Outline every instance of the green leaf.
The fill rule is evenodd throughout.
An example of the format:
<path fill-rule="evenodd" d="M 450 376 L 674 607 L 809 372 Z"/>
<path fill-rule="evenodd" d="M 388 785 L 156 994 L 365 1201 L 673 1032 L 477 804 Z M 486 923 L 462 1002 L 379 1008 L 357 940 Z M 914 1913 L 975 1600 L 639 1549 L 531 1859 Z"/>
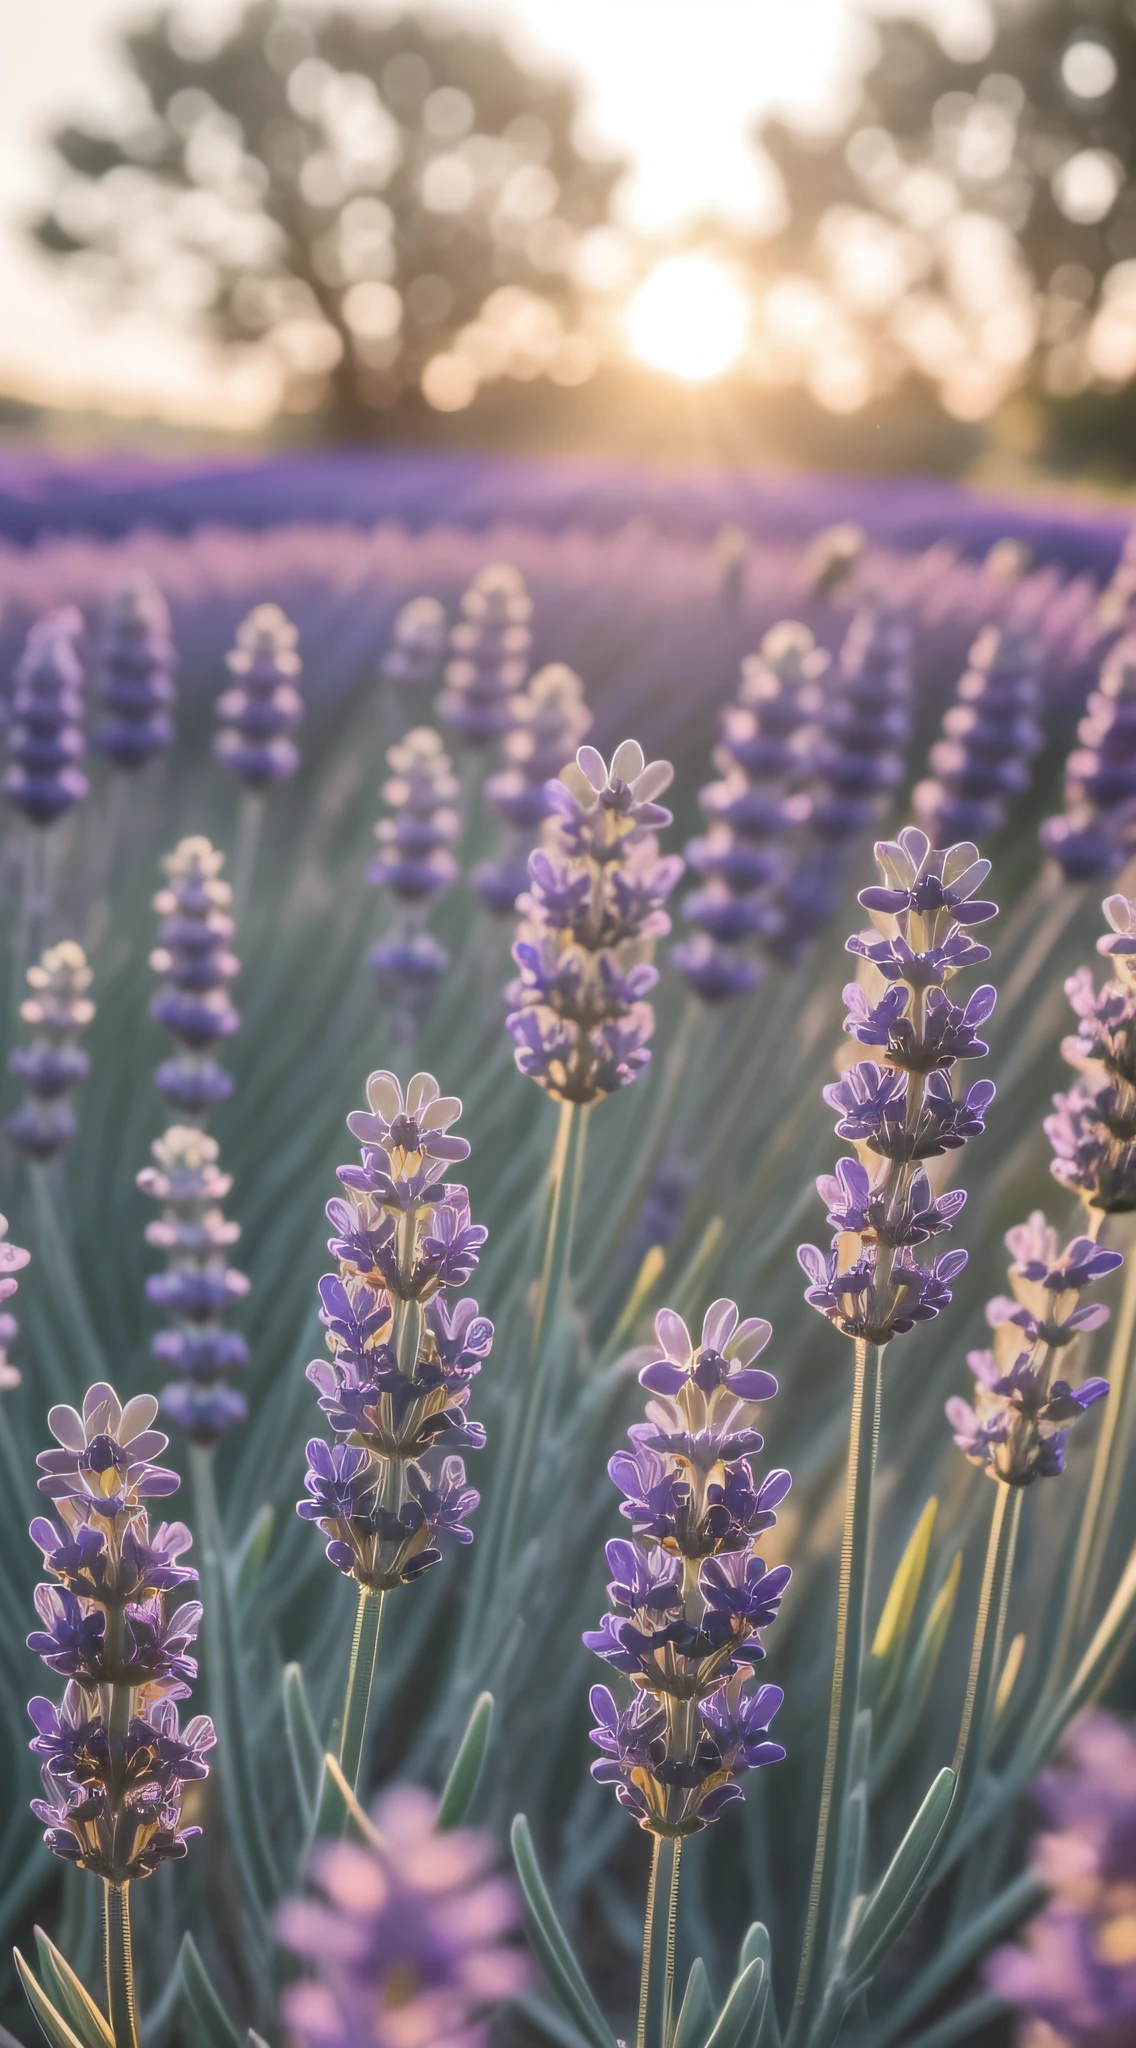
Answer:
<path fill-rule="evenodd" d="M 48 1994 L 57 2008 L 62 2011 L 87 2048 L 114 2048 L 113 2036 L 107 2020 L 63 1956 L 37 1925 L 34 1930 L 41 1978 Z"/>
<path fill-rule="evenodd" d="M 543 2032 L 561 2048 L 590 2048 L 586 2038 L 563 2011 L 536 1995 L 526 1993 L 512 2001 L 513 2006 L 521 2011 Z"/>
<path fill-rule="evenodd" d="M 264 2039 L 261 2035 L 249 2027 L 247 2035 L 248 2048 L 269 2048 L 269 2044 Z"/>
<path fill-rule="evenodd" d="M 760 2030 L 769 1982 L 764 1962 L 759 1956 L 748 1964 L 734 1982 L 706 2044 L 706 2048 L 738 2048 L 748 2031 L 752 2037 Z"/>
<path fill-rule="evenodd" d="M 13 1951 L 17 1970 L 32 2009 L 46 2038 L 53 2048 L 84 2048 L 83 2042 L 46 1996 L 34 1974 L 18 1950 Z"/>
<path fill-rule="evenodd" d="M 551 1987 L 594 2048 L 615 2048 L 614 2037 L 586 1981 L 571 1946 L 559 1922 L 536 1857 L 526 1816 L 517 1814 L 511 1828 L 511 1843 L 514 1860 L 528 1911 L 529 1941 Z"/>
<path fill-rule="evenodd" d="M 772 1948 L 770 1935 L 763 1923 L 756 1922 L 749 1927 L 740 1947 L 738 1968 L 740 1974 L 754 1959 L 760 1959 L 765 1965 L 767 1984 L 772 1985 Z M 753 2048 L 781 2048 L 781 2033 L 774 2001 L 770 1994 L 764 1999 L 764 2008 L 754 2039 Z"/>
<path fill-rule="evenodd" d="M 310 1827 L 319 1792 L 323 1760 L 323 1752 L 308 1699 L 300 1665 L 292 1661 L 285 1667 L 283 1675 L 284 1719 L 292 1766 L 306 1830 Z"/>
<path fill-rule="evenodd" d="M 251 1595 L 267 1561 L 275 1529 L 276 1515 L 273 1507 L 267 1503 L 262 1505 L 251 1521 L 237 1549 L 235 1561 L 235 1591 L 238 1602 L 243 1602 Z"/>
<path fill-rule="evenodd" d="M 954 2044 L 969 2038 L 1008 2011 L 1007 2004 L 993 1993 L 982 1993 L 977 1995 L 956 2008 L 933 2026 L 909 2040 L 909 2048 L 954 2048 Z"/>
<path fill-rule="evenodd" d="M 714 2009 L 705 1967 L 701 1958 L 696 1958 L 690 1969 L 671 2048 L 704 2048 L 714 2023 Z"/>
<path fill-rule="evenodd" d="M 903 1652 L 925 1573 L 938 1509 L 938 1500 L 932 1496 L 926 1503 L 901 1558 L 887 1595 L 865 1667 L 861 1698 L 877 1711 L 885 1705 L 894 1691 L 903 1659 Z"/>
<path fill-rule="evenodd" d="M 474 1706 L 443 1790 L 437 1822 L 438 1831 L 444 1831 L 460 1825 L 467 1813 L 477 1787 L 490 1735 L 494 1706 L 493 1694 L 487 1691 L 480 1694 Z"/>
<path fill-rule="evenodd" d="M 911 1659 L 903 1674 L 903 1682 L 894 1706 L 885 1738 L 873 1765 L 872 1792 L 884 1784 L 901 1758 L 921 1718 L 931 1692 L 953 1614 L 961 1575 L 962 1553 L 958 1551 L 953 1555 L 944 1580 L 929 1608 Z"/>
<path fill-rule="evenodd" d="M 179 1965 L 185 2001 L 192 2019 L 200 2030 L 207 2048 L 247 2048 L 240 2032 L 228 2016 L 207 1972 L 191 1935 L 185 1933 L 179 1955 Z"/>
<path fill-rule="evenodd" d="M 937 1775 L 884 1873 L 867 1902 L 848 1949 L 847 1979 L 862 1979 L 897 1932 L 915 1902 L 916 1895 L 946 1821 L 954 1793 L 955 1773 L 946 1767 Z"/>

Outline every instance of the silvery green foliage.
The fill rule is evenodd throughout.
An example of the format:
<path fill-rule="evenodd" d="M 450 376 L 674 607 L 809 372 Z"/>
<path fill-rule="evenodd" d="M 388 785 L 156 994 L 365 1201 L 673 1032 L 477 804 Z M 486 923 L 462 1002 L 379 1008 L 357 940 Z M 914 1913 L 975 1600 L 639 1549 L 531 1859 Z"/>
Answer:
<path fill-rule="evenodd" d="M 320 1208 L 366 1073 L 397 1065 L 366 964 L 376 913 L 365 872 L 387 740 L 375 715 L 375 676 L 399 604 L 425 590 L 455 610 L 484 563 L 513 553 L 532 595 L 540 649 L 583 677 L 602 751 L 631 731 L 675 762 L 680 833 L 692 831 L 715 711 L 735 688 L 739 662 L 788 610 L 833 648 L 847 632 L 838 589 L 809 589 L 803 547 L 783 532 L 752 546 L 743 584 L 724 604 L 708 539 L 628 528 L 576 532 L 325 528 L 309 523 L 271 532 L 55 543 L 0 557 L 0 592 L 13 598 L 3 649 L 14 659 L 34 608 L 94 602 L 121 582 L 135 552 L 169 595 L 180 654 L 181 730 L 164 785 L 134 784 L 128 858 L 113 870 L 100 807 L 84 805 L 56 880 L 51 930 L 88 932 L 100 1010 L 87 1035 L 93 1072 L 51 1223 L 10 1154 L 0 1160 L 0 1202 L 34 1259 L 21 1288 L 20 1386 L 2 1394 L 19 1463 L 0 1494 L 0 1720 L 6 1840 L 0 1886 L 4 1929 L 40 1914 L 79 1973 L 97 1979 L 96 1936 L 78 1877 L 57 1900 L 26 1801 L 37 1790 L 24 1715 L 32 1464 L 49 1402 L 81 1400 L 92 1345 L 105 1352 L 124 1398 L 148 1386 L 156 1317 L 143 1288 L 154 1263 L 134 1182 L 165 1119 L 148 1077 L 167 1047 L 148 1020 L 151 877 L 162 851 L 192 832 L 233 855 L 234 789 L 210 755 L 211 698 L 239 617 L 267 598 L 286 604 L 308 655 L 306 747 L 295 777 L 274 789 L 242 935 L 241 1028 L 225 1057 L 237 1085 L 210 1121 L 241 1196 L 241 1265 L 250 1273 L 248 1419 L 216 1452 L 241 1725 L 279 1892 L 293 1892 L 323 1751 L 342 1697 L 354 1599 L 295 1513 L 312 1404 L 303 1368 L 319 1347 Z M 577 2000 L 557 2039 L 628 2037 L 644 1870 L 630 1821 L 586 1774 L 589 1659 L 578 1638 L 599 1613 L 613 1496 L 605 1468 L 642 1401 L 624 1359 L 665 1301 L 693 1327 L 715 1296 L 757 1302 L 776 1328 L 781 1389 L 768 1455 L 794 1472 L 793 1512 L 782 1515 L 795 1573 L 762 1675 L 784 1690 L 785 1763 L 754 1774 L 744 1802 L 684 1850 L 680 1973 L 704 1957 L 709 1989 L 693 1978 L 682 2048 L 700 2048 L 730 1989 L 735 2038 L 753 2046 L 763 1983 L 785 2017 L 802 1925 L 829 1670 L 850 1347 L 802 1302 L 793 1251 L 832 1159 L 832 1117 L 821 1098 L 843 1018 L 839 951 L 821 945 L 748 1004 L 680 1038 L 685 995 L 668 969 L 651 995 L 657 1018 L 651 1067 L 593 1112 L 577 1219 L 572 1288 L 550 1336 L 551 1397 L 521 1526 L 506 1556 L 491 1541 L 505 1419 L 524 1386 L 532 1243 L 557 1114 L 514 1070 L 498 1009 L 503 950 L 463 881 L 441 898 L 432 922 L 452 961 L 414 1053 L 465 1101 L 474 1210 L 490 1231 L 477 1285 L 500 1336 L 480 1381 L 479 1540 L 384 1622 L 368 1792 L 396 1776 L 440 1787 L 480 1689 L 499 1699 L 475 1816 L 498 1833 L 523 1809 L 561 1923 L 611 2007 L 599 2022 L 555 1944 L 532 1870 L 550 1990 Z M 892 1861 L 957 1732 L 989 1484 L 963 1468 L 941 1416 L 1003 1271 L 1002 1234 L 1042 1201 L 1061 1228 L 1040 1120 L 1062 1076 L 1052 992 L 1091 952 L 1100 919 L 1092 900 L 1060 925 L 1048 903 L 1048 949 L 988 1027 L 1001 1135 L 969 1182 L 967 1268 L 949 1316 L 910 1331 L 886 1390 L 868 1664 L 844 1881 L 860 1930 L 847 1984 L 872 1976 L 921 1879 L 917 1840 Z M 1013 1591 L 1008 1633 L 1028 1636 L 982 1799 L 952 1841 L 950 1874 L 844 2028 L 864 2048 L 911 2039 L 965 1990 L 973 1959 L 1028 1912 L 1012 1820 L 1062 1721 L 1107 1673 L 1128 1609 L 1094 1645 L 1135 1530 L 1130 1489 L 1122 1488 L 1114 1541 L 1056 1680 L 1036 1621 L 1079 1526 L 1099 1420 L 1077 1429 L 1063 1486 L 1030 1490 L 1029 1571 Z M 135 1939 L 144 2010 L 162 1998 L 187 1927 L 186 1998 L 200 2012 L 209 1979 L 240 2026 L 273 2027 L 265 1887 L 251 1892 L 227 1836 L 245 1822 L 219 1802 L 201 1855 L 139 1893 Z M 976 633 L 1003 601 L 980 565 L 868 543 L 869 567 L 915 620 L 920 701 L 937 718 Z M 1044 761 L 999 870 L 1004 913 L 992 971 L 1004 992 L 1038 933 L 1033 832 L 1061 794 Z M 1065 659 L 1093 612 L 1094 594 L 1032 574 L 1037 629 L 1065 697 L 1086 686 Z M 691 1169 L 678 1229 L 643 1265 L 637 1221 L 670 1143 Z M 27 2039 L 28 2016 L 12 1995 L 2 2019 Z M 842 920 L 871 873 L 849 871 Z M 10 945 L 18 910 L 0 909 Z"/>

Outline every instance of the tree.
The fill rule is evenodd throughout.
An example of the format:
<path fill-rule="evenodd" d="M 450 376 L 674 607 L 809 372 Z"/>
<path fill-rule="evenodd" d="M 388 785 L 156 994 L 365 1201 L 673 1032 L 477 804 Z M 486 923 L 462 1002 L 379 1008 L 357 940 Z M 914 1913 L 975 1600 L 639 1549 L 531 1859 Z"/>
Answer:
<path fill-rule="evenodd" d="M 779 274 L 766 299 L 766 346 L 776 375 L 796 339 L 798 367 L 820 397 L 841 410 L 915 375 L 928 381 L 946 408 L 960 418 L 983 418 L 1010 392 L 1024 386 L 1055 402 L 1095 386 L 1116 390 L 1136 376 L 1136 189 L 1130 181 L 1136 111 L 1136 15 L 1117 0 L 1001 0 L 985 48 L 948 52 L 925 24 L 900 17 L 878 22 L 878 53 L 841 132 L 809 136 L 776 119 L 766 122 L 758 139 L 780 175 L 785 197 L 785 223 L 762 253 Z"/>
<path fill-rule="evenodd" d="M 467 403 L 484 377 L 550 375 L 579 382 L 592 366 L 588 342 L 574 329 L 580 303 L 572 268 L 581 237 L 606 218 L 609 196 L 623 165 L 583 155 L 572 138 L 578 105 L 572 84 L 528 73 L 493 35 L 468 33 L 406 15 L 392 21 L 346 12 L 304 13 L 277 0 L 254 0 L 229 36 L 212 50 L 194 48 L 172 9 L 124 41 L 138 90 L 134 116 L 109 134 L 71 126 L 53 137 L 61 173 L 53 207 L 34 229 L 40 244 L 107 292 L 171 310 L 232 346 L 266 343 L 282 366 L 286 403 L 298 410 L 326 404 L 336 431 L 356 435 L 417 385 L 443 410 Z"/>

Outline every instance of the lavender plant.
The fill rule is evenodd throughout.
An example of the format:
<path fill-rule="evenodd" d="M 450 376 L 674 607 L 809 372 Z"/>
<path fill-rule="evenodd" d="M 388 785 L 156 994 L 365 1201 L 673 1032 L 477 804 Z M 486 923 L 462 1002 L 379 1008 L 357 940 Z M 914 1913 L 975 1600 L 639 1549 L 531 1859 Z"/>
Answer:
<path fill-rule="evenodd" d="M 69 939 L 47 949 L 26 976 L 30 994 L 20 1005 L 20 1018 L 31 1030 L 30 1044 L 13 1048 L 8 1059 L 9 1069 L 23 1080 L 29 1098 L 4 1121 L 7 1135 L 20 1152 L 36 1161 L 53 1158 L 71 1144 L 78 1127 L 71 1094 L 90 1074 L 90 1059 L 78 1041 L 95 1016 L 95 1006 L 87 993 L 93 978 L 83 948 Z"/>
<path fill-rule="evenodd" d="M 292 736 L 302 721 L 304 706 L 297 684 L 303 666 L 297 650 L 298 630 L 276 604 L 261 604 L 248 613 L 238 629 L 235 648 L 225 658 L 234 683 L 216 701 L 218 727 L 213 749 L 219 761 L 234 773 L 246 792 L 259 794 L 294 776 L 299 764 L 299 750 Z"/>
<path fill-rule="evenodd" d="M 509 564 L 493 564 L 481 570 L 461 598 L 461 620 L 451 629 L 442 690 L 436 707 L 440 721 L 452 731 L 456 744 L 466 748 L 481 748 L 501 738 L 513 722 L 514 702 L 529 673 L 532 604 L 520 572 Z"/>
<path fill-rule="evenodd" d="M 552 663 L 537 671 L 512 701 L 512 723 L 502 742 L 503 767 L 486 780 L 483 793 L 508 833 L 507 843 L 497 858 L 477 863 L 471 874 L 472 884 L 484 906 L 497 916 L 505 916 L 514 910 L 528 878 L 528 856 L 541 826 L 553 809 L 546 787 L 572 759 L 593 723 L 580 678 L 563 663 Z"/>
<path fill-rule="evenodd" d="M 104 611 L 99 642 L 99 671 L 102 714 L 92 733 L 92 746 L 120 770 L 134 771 L 172 746 L 175 734 L 173 711 L 177 695 L 174 677 L 177 661 L 166 603 L 159 589 L 148 577 L 137 575 L 113 594 Z"/>
<path fill-rule="evenodd" d="M 440 1809 L 433 1797 L 415 1786 L 394 1789 L 376 1804 L 362 1842 L 320 1842 L 312 1858 L 311 1877 L 319 1896 L 291 1900 L 279 1911 L 278 1933 L 285 1946 L 315 1969 L 315 1976 L 288 1986 L 282 2001 L 283 2015 L 298 2048 L 354 2048 L 362 2042 L 385 2048 L 420 2042 L 483 2048 L 492 2006 L 523 1991 L 531 1976 L 524 1955 L 510 1940 L 519 1918 L 515 1889 L 491 1869 L 496 1849 L 490 1837 L 470 1829 L 439 1831 Z"/>
<path fill-rule="evenodd" d="M 975 642 L 953 706 L 943 715 L 943 736 L 930 751 L 931 778 L 917 785 L 911 799 L 916 820 L 935 843 L 950 843 L 957 836 L 985 841 L 1004 829 L 1011 805 L 1029 786 L 1032 762 L 1045 740 L 1039 720 L 1041 651 L 1026 630 L 988 625 Z"/>
<path fill-rule="evenodd" d="M 721 778 L 703 788 L 698 799 L 709 826 L 705 836 L 687 843 L 686 860 L 701 883 L 684 901 L 683 915 L 697 930 L 670 955 L 689 986 L 705 1001 L 714 1004 L 757 987 L 763 976 L 754 943 L 778 933 L 784 919 L 775 896 L 791 872 L 790 846 L 807 820 L 810 802 L 799 792 L 810 766 L 809 744 L 821 703 L 820 686 L 830 659 L 805 625 L 784 621 L 765 635 L 760 653 L 744 659 L 738 700 L 719 715 L 719 744 L 713 758 Z"/>
<path fill-rule="evenodd" d="M 1128 854 L 1128 813 L 1136 795 L 1136 640 L 1125 638 L 1110 650 L 1102 666 L 1097 689 L 1090 694 L 1086 714 L 1078 726 L 1078 742 L 1065 763 L 1064 812 L 1046 820 L 1040 830 L 1041 843 L 1067 882 L 1082 883 L 1104 878 L 1121 867 Z"/>
<path fill-rule="evenodd" d="M 83 731 L 85 675 L 78 647 L 84 630 L 81 614 L 74 605 L 66 605 L 40 618 L 31 630 L 15 672 L 8 740 L 9 763 L 4 776 L 4 793 L 34 827 L 47 827 L 88 796 L 89 784 L 79 765 L 87 751 Z"/>
<path fill-rule="evenodd" d="M 211 1047 L 239 1030 L 241 1020 L 227 992 L 241 965 L 230 949 L 236 926 L 228 913 L 233 891 L 219 876 L 225 859 L 203 835 L 187 836 L 161 863 L 169 881 L 152 901 L 159 918 L 159 944 L 150 955 L 150 965 L 164 982 L 150 1004 L 150 1015 L 176 1038 L 182 1050 L 155 1070 L 155 1084 L 170 1106 L 186 1115 L 201 1115 L 232 1094 L 233 1080 L 214 1058 Z"/>
<path fill-rule="evenodd" d="M 228 1253 L 240 1237 L 240 1225 L 225 1218 L 221 1206 L 233 1182 L 218 1168 L 218 1142 L 197 1128 L 174 1125 L 152 1144 L 154 1164 L 137 1174 L 140 1191 L 162 1204 L 162 1217 L 146 1226 L 146 1242 L 167 1254 L 167 1270 L 146 1280 L 147 1297 L 170 1318 L 170 1326 L 156 1334 L 151 1346 L 152 1357 L 179 1376 L 161 1390 L 160 1409 L 199 1445 L 212 1446 L 230 1428 L 247 1420 L 247 1401 L 229 1382 L 249 1362 L 246 1339 L 225 1326 L 224 1315 L 249 1292 L 248 1277 L 227 1265 Z"/>
<path fill-rule="evenodd" d="M 435 597 L 423 595 L 410 600 L 399 609 L 393 624 L 390 643 L 380 662 L 380 677 L 413 707 L 423 694 L 437 685 L 445 652 L 447 636 L 445 609 Z"/>
<path fill-rule="evenodd" d="M 48 1420 L 59 1447 L 39 1454 L 40 1489 L 53 1504 L 53 1513 L 35 1518 L 30 1531 L 51 1577 L 36 1590 L 39 1626 L 28 1644 L 66 1682 L 62 1702 L 36 1696 L 28 1707 L 36 1732 L 30 1747 L 41 1762 L 44 1797 L 32 1803 L 52 1853 L 103 1880 L 106 1941 L 106 1988 L 109 2031 L 57 1951 L 50 1956 L 66 2008 L 60 2013 L 21 1957 L 16 1960 L 33 2009 L 53 2044 L 68 2040 L 67 2008 L 90 2014 L 114 2048 L 137 2048 L 140 2040 L 133 1981 L 130 1890 L 169 1860 L 182 1858 L 201 1827 L 183 1824 L 184 1786 L 208 1775 L 205 1758 L 215 1739 L 211 1722 L 198 1715 L 181 1730 L 177 1702 L 186 1699 L 197 1667 L 191 1652 L 202 1608 L 192 1599 L 167 1610 L 167 1595 L 194 1583 L 197 1573 L 179 1562 L 190 1543 L 189 1530 L 177 1522 L 150 1530 L 148 1502 L 168 1498 L 178 1487 L 177 1475 L 155 1463 L 168 1440 L 152 1427 L 158 1402 L 140 1394 L 123 1406 L 110 1386 L 100 1383 L 89 1388 L 81 1412 L 62 1404 L 51 1409 Z"/>
<path fill-rule="evenodd" d="M 7 1240 L 8 1222 L 6 1217 L 0 1217 L 0 1302 L 7 1302 L 18 1290 L 18 1283 L 13 1276 L 28 1265 L 31 1253 Z M 0 1394 L 6 1393 L 21 1383 L 21 1372 L 9 1359 L 8 1352 L 18 1333 L 18 1323 L 9 1310 L 2 1310 L 0 1314 Z"/>
<path fill-rule="evenodd" d="M 460 871 L 452 849 L 461 829 L 460 786 L 437 731 L 418 725 L 386 753 L 392 774 L 383 786 L 382 796 L 391 813 L 374 827 L 381 851 L 366 873 L 371 885 L 389 890 L 397 902 L 395 922 L 369 955 L 383 1001 L 389 1008 L 392 1033 L 400 1043 L 411 1040 L 449 964 L 449 953 L 425 925 L 432 902 L 454 883 Z"/>
<path fill-rule="evenodd" d="M 347 1127 L 360 1142 L 360 1163 L 337 1169 L 346 1195 L 327 1204 L 337 1271 L 322 1278 L 319 1293 L 330 1358 L 312 1361 L 307 1370 L 337 1441 L 309 1440 L 306 1492 L 297 1513 L 322 1529 L 330 1562 L 359 1585 L 357 1620 L 339 1742 L 339 1764 L 352 1790 L 359 1781 L 385 1594 L 416 1580 L 440 1560 L 443 1535 L 468 1545 L 473 1539 L 466 1519 L 478 1504 L 478 1493 L 468 1486 L 461 1451 L 483 1447 L 485 1430 L 467 1417 L 470 1387 L 492 1345 L 493 1327 L 470 1297 L 448 1302 L 472 1277 L 488 1232 L 471 1222 L 467 1190 L 439 1178 L 444 1169 L 469 1157 L 468 1141 L 449 1133 L 462 1108 L 458 1098 L 442 1096 L 433 1075 L 417 1073 L 403 1090 L 394 1074 L 379 1070 L 367 1079 L 368 1110 L 351 1112 Z"/>

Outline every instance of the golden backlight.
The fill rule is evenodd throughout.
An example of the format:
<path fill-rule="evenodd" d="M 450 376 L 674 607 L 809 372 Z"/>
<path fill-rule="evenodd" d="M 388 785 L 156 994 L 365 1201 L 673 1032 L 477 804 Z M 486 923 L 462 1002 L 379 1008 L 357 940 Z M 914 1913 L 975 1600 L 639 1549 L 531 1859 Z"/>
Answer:
<path fill-rule="evenodd" d="M 626 314 L 627 340 L 632 353 L 644 364 L 691 383 L 705 382 L 722 374 L 740 360 L 749 338 L 751 307 L 748 294 L 735 274 L 723 263 L 709 254 L 692 253 L 665 258 L 647 275 L 631 297 Z"/>

